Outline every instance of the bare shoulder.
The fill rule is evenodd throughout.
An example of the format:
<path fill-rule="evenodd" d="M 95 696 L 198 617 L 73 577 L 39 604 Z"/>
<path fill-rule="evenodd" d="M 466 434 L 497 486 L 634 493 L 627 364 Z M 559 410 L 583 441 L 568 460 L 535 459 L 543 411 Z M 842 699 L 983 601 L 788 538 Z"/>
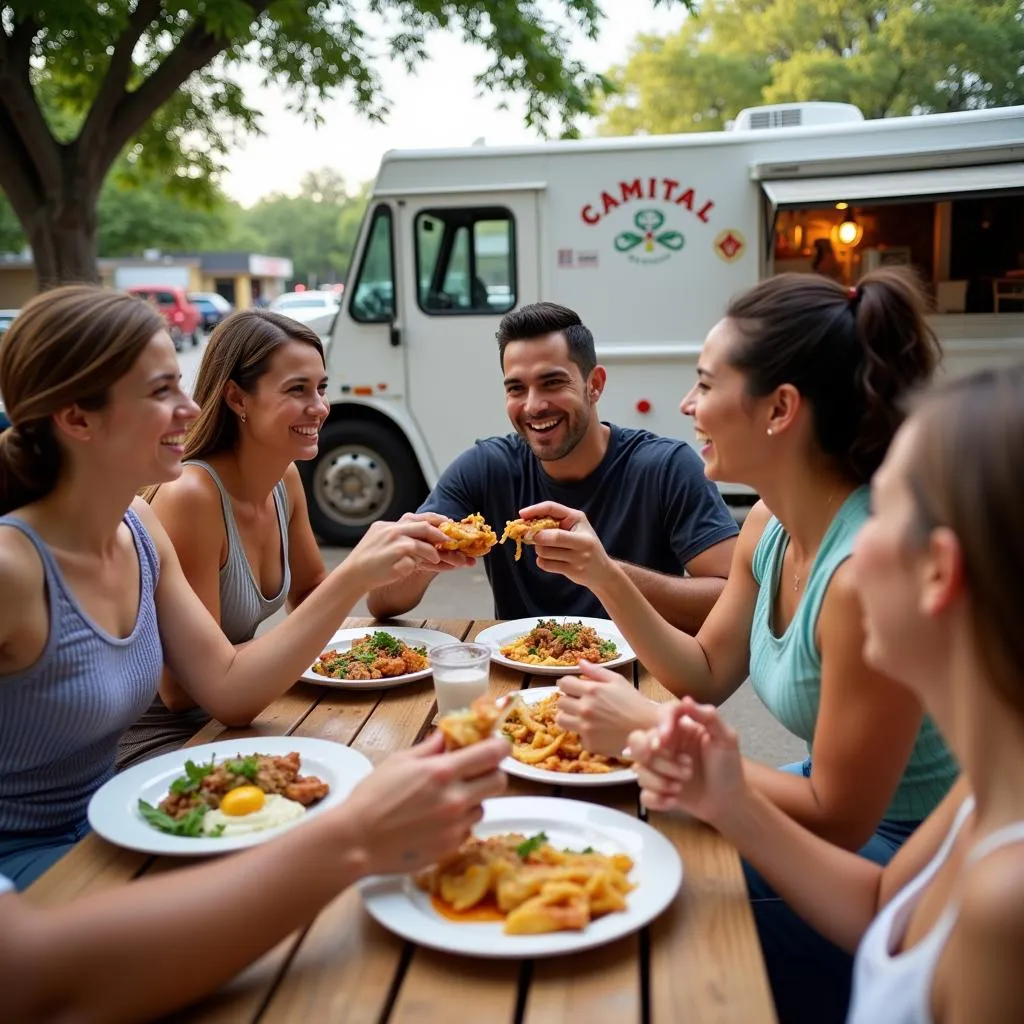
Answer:
<path fill-rule="evenodd" d="M 832 621 L 844 628 L 850 624 L 848 617 L 850 613 L 860 608 L 860 597 L 855 582 L 854 569 L 851 559 L 846 559 L 834 571 L 827 585 L 821 607 L 820 620 L 823 626 L 827 626 Z"/>
<path fill-rule="evenodd" d="M 748 564 L 752 564 L 754 552 L 771 518 L 772 514 L 763 501 L 758 500 L 749 510 L 741 527 L 737 542 L 736 553 Z"/>
<path fill-rule="evenodd" d="M 153 542 L 162 561 L 169 552 L 173 552 L 173 546 L 165 528 L 159 517 L 149 503 L 141 497 L 136 497 L 132 503 L 131 508 L 138 516 Z"/>
<path fill-rule="evenodd" d="M 960 921 L 968 940 L 1014 952 L 1018 958 L 1024 956 L 1024 859 L 1024 836 L 1017 841 L 996 850 L 970 866 L 965 876 Z"/>
<path fill-rule="evenodd" d="M 170 517 L 185 516 L 192 517 L 199 515 L 205 520 L 210 517 L 223 518 L 220 491 L 210 474 L 198 466 L 185 466 L 180 477 L 173 481 L 161 485 L 153 499 L 152 507 L 163 522 Z"/>

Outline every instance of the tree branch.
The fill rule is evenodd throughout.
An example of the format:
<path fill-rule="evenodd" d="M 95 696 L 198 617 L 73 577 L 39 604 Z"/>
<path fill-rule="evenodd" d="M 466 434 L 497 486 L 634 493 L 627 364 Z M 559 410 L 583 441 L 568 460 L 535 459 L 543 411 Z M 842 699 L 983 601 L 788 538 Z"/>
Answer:
<path fill-rule="evenodd" d="M 51 133 L 40 108 L 29 78 L 31 43 L 39 29 L 34 21 L 26 19 L 17 25 L 10 37 L 0 29 L 0 110 L 5 116 L 0 122 L 0 138 L 5 150 L 17 140 L 31 163 L 34 171 L 46 190 L 59 188 L 61 177 L 59 146 Z"/>
<path fill-rule="evenodd" d="M 34 164 L 5 105 L 0 101 L 0 148 L 4 153 L 4 158 L 0 162 L 0 186 L 27 233 L 44 200 L 37 186 Z"/>
<path fill-rule="evenodd" d="M 99 149 L 98 142 L 106 133 L 110 119 L 118 103 L 124 95 L 133 63 L 134 49 L 144 33 L 160 12 L 162 0 L 140 0 L 130 17 L 127 26 L 116 44 L 103 82 L 79 134 L 80 150 L 86 157 Z"/>
<path fill-rule="evenodd" d="M 187 31 L 181 41 L 137 90 L 122 94 L 113 111 L 108 123 L 108 129 L 102 145 L 99 165 L 104 171 L 111 165 L 128 141 L 139 132 L 156 111 L 167 102 L 192 74 L 205 66 L 232 43 L 230 39 L 213 35 L 197 23 Z M 271 4 L 273 0 L 250 0 L 248 5 L 252 10 L 254 19 L 260 16 Z"/>

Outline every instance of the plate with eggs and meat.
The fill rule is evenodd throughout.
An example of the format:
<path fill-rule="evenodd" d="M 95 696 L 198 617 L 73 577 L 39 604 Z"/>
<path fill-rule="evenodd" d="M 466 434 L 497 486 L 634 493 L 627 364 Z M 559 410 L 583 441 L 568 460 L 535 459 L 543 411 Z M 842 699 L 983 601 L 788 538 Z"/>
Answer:
<path fill-rule="evenodd" d="M 579 662 L 585 660 L 611 669 L 636 661 L 636 654 L 611 620 L 591 617 L 549 616 L 540 618 L 525 618 L 500 622 L 481 631 L 476 638 L 476 642 L 489 645 L 493 649 L 492 660 L 497 664 L 539 675 L 559 676 L 580 673 Z"/>
<path fill-rule="evenodd" d="M 237 850 L 256 845 L 344 801 L 355 786 L 373 770 L 367 757 L 341 744 L 315 738 L 281 736 L 221 741 L 171 752 L 136 765 L 110 779 L 91 797 L 87 817 L 94 831 L 116 845 L 152 854 L 200 856 Z"/>
<path fill-rule="evenodd" d="M 659 915 L 673 901 L 682 881 L 683 867 L 674 845 L 655 829 L 631 815 L 592 803 L 549 797 L 506 797 L 484 801 L 484 816 L 458 850 L 434 866 L 414 876 L 373 877 L 360 884 L 366 909 L 379 923 L 405 939 L 445 952 L 484 957 L 530 958 L 577 952 L 607 943 L 638 930 Z"/>

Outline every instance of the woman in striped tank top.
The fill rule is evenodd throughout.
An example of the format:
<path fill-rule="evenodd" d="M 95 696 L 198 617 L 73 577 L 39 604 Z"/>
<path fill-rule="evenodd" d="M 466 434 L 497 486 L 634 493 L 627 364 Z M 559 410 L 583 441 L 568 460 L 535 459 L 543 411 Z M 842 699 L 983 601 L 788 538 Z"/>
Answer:
<path fill-rule="evenodd" d="M 186 439 L 182 475 L 172 482 L 147 489 L 146 496 L 174 546 L 187 580 L 233 645 L 250 642 L 260 624 L 284 606 L 291 612 L 312 594 L 329 577 L 308 519 L 303 487 L 295 462 L 315 458 L 320 430 L 330 411 L 322 341 L 310 327 L 268 310 L 252 309 L 233 313 L 214 330 L 203 356 L 193 394 L 201 410 Z M 166 669 L 153 704 L 120 740 L 118 770 L 183 745 L 211 716 L 198 705 Z M 447 568 L 465 565 L 468 560 L 459 552 L 443 552 L 440 564 Z"/>
<path fill-rule="evenodd" d="M 151 704 L 165 663 L 189 697 L 227 724 L 244 724 L 289 688 L 320 651 L 359 597 L 371 588 L 439 561 L 440 532 L 424 521 L 376 524 L 352 553 L 283 624 L 243 648 L 234 648 L 188 583 L 169 537 L 150 507 L 134 495 L 146 485 L 178 478 L 186 433 L 199 409 L 183 391 L 173 345 L 157 312 L 137 298 L 87 286 L 73 286 L 46 293 L 29 302 L 0 345 L 0 387 L 12 426 L 0 435 L 0 872 L 24 886 L 82 837 L 89 797 L 113 773 L 118 737 Z"/>
<path fill-rule="evenodd" d="M 578 512 L 544 505 L 521 514 L 553 515 L 576 529 L 547 531 L 537 536 L 538 565 L 565 573 L 593 590 L 643 662 L 670 691 L 720 705 L 748 679 L 772 716 L 807 744 L 808 758 L 783 770 L 748 761 L 746 771 L 753 785 L 781 810 L 830 841 L 884 864 L 947 793 L 958 773 L 956 763 L 915 697 L 863 662 L 860 602 L 850 582 L 852 542 L 868 516 L 868 483 L 903 418 L 899 403 L 909 390 L 928 381 L 938 356 L 938 345 L 925 320 L 923 296 L 911 275 L 887 269 L 866 275 L 855 289 L 813 275 L 781 274 L 735 298 L 705 341 L 698 364 L 698 381 L 681 406 L 693 418 L 710 479 L 744 482 L 762 497 L 743 523 L 725 589 L 696 637 L 684 634 L 662 618 L 606 553 Z M 852 958 L 809 928 L 748 865 L 747 881 L 780 1019 L 828 1024 L 846 1014 Z M 651 726 L 657 711 L 616 674 L 595 667 L 582 678 L 563 680 L 563 724 L 579 731 L 590 749 L 620 752 L 630 728 Z"/>
<path fill-rule="evenodd" d="M 658 729 L 632 734 L 629 747 L 639 761 L 644 805 L 662 810 L 680 807 L 706 820 L 734 842 L 797 911 L 841 947 L 856 954 L 849 1024 L 1009 1024 L 1020 1020 L 1024 996 L 1024 614 L 1024 538 L 1019 521 L 1024 495 L 1024 363 L 1007 370 L 982 372 L 928 396 L 900 432 L 872 485 L 874 512 L 858 538 L 852 577 L 864 612 L 866 660 L 908 687 L 934 718 L 964 767 L 961 779 L 888 865 L 882 868 L 823 841 L 779 811 L 745 779 L 736 736 L 709 706 L 687 700 L 662 710 Z"/>

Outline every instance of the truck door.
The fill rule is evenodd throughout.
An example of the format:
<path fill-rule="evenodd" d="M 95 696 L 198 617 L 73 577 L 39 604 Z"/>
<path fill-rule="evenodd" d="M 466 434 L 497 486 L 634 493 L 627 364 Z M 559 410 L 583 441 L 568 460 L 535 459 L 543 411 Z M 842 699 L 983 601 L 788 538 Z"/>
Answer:
<path fill-rule="evenodd" d="M 502 316 L 512 308 L 540 299 L 539 190 L 528 189 L 402 198 L 397 205 L 402 255 L 398 269 L 402 295 L 401 344 L 405 359 L 407 405 L 424 438 L 438 470 L 442 471 L 472 438 L 508 432 L 495 333 Z"/>

